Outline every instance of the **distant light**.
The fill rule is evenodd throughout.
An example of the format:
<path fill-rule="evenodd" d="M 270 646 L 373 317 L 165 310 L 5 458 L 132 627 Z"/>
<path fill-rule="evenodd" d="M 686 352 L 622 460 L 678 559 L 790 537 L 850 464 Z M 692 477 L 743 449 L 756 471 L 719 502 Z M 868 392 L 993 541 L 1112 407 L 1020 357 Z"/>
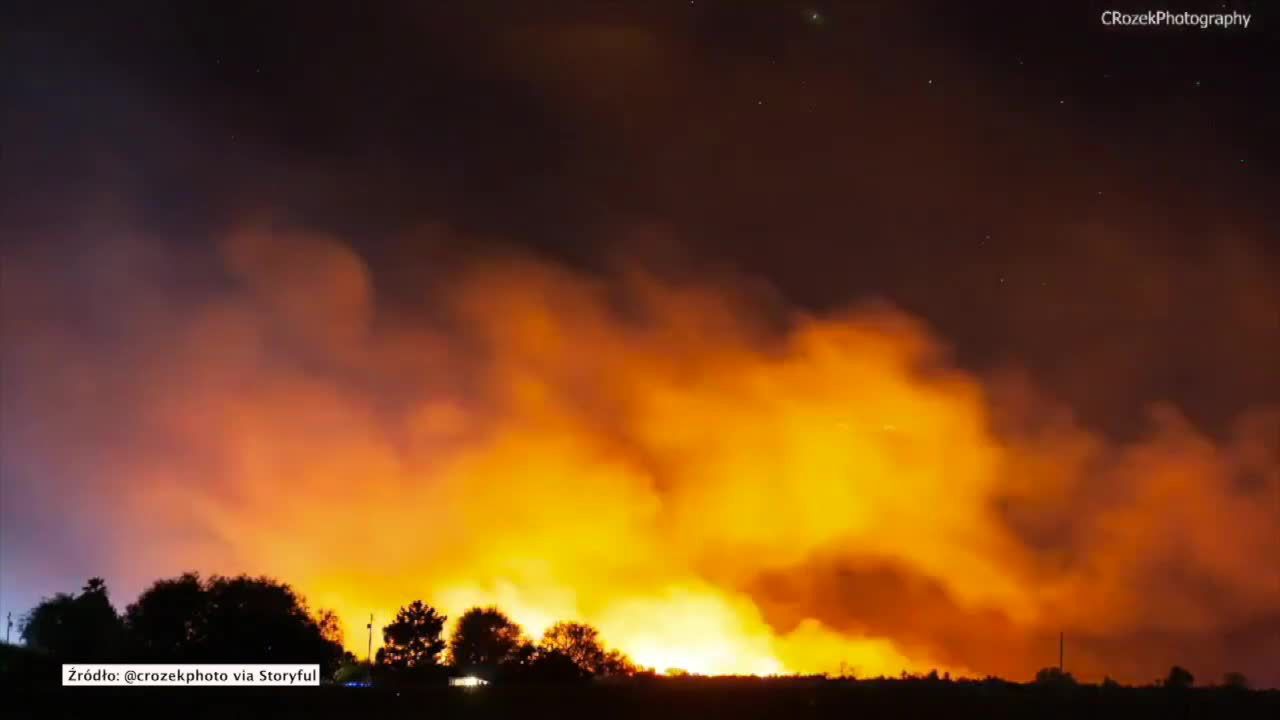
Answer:
<path fill-rule="evenodd" d="M 488 680 L 474 676 L 464 676 L 450 679 L 450 685 L 456 687 L 473 688 L 483 686 L 488 684 Z"/>

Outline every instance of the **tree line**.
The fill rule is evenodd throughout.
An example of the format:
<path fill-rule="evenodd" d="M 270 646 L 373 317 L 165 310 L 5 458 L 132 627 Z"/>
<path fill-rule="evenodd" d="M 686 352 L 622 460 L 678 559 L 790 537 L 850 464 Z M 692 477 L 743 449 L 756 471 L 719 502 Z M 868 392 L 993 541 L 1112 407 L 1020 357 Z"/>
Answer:
<path fill-rule="evenodd" d="M 20 635 L 28 648 L 59 662 L 250 663 L 319 663 L 324 677 L 340 682 L 376 681 L 380 684 L 442 684 L 450 675 L 471 675 L 493 682 L 565 682 L 653 673 L 637 667 L 624 653 L 606 648 L 596 628 L 580 622 L 558 622 L 534 642 L 515 621 L 496 607 L 472 607 L 457 619 L 450 637 L 444 637 L 448 617 L 418 599 L 400 608 L 393 620 L 382 628 L 383 644 L 371 662 L 360 662 L 344 648 L 341 627 L 332 610 L 311 611 L 303 597 L 287 584 L 269 577 L 223 576 L 201 577 L 195 572 L 153 582 L 121 615 L 113 607 L 105 581 L 92 577 L 78 593 L 61 593 L 43 600 L 21 620 Z M 1037 672 L 1035 686 L 1067 689 L 1078 684 L 1070 673 L 1054 666 Z M 1156 685 L 1180 690 L 1193 686 L 1195 677 L 1183 667 L 1175 666 Z M 1246 689 L 1249 681 L 1234 671 L 1222 677 L 1221 687 Z M 903 675 L 902 680 L 947 681 L 935 672 L 925 677 Z M 1101 687 L 1119 687 L 1109 677 Z"/>
<path fill-rule="evenodd" d="M 374 674 L 380 682 L 440 683 L 453 674 L 473 675 L 491 681 L 571 681 L 636 674 L 637 668 L 622 652 L 606 649 L 596 628 L 580 622 L 558 622 L 534 642 L 515 621 L 496 607 L 473 607 L 462 614 L 446 640 L 447 617 L 419 599 L 400 608 L 393 620 L 382 628 L 383 643 L 372 663 L 361 663 L 344 649 L 341 627 L 332 610 L 311 611 L 303 597 L 287 584 L 268 577 L 234 576 L 201 577 L 195 572 L 153 582 L 121 615 L 113 607 L 105 581 L 92 577 L 78 593 L 61 593 L 41 601 L 22 621 L 19 632 L 27 647 L 63 662 L 247 663 L 320 663 L 324 675 L 340 682 L 367 680 Z"/>
<path fill-rule="evenodd" d="M 605 649 L 597 629 L 585 623 L 563 621 L 549 627 L 538 642 L 531 641 L 518 624 L 496 607 L 473 607 L 460 616 L 448 641 L 443 637 L 447 617 L 421 601 L 415 601 L 399 609 L 394 621 L 383 628 L 383 646 L 377 652 L 374 668 L 386 675 L 438 677 L 449 672 L 480 677 L 490 681 L 529 679 L 554 681 L 585 680 L 594 677 L 635 675 L 637 667 L 621 651 Z"/>

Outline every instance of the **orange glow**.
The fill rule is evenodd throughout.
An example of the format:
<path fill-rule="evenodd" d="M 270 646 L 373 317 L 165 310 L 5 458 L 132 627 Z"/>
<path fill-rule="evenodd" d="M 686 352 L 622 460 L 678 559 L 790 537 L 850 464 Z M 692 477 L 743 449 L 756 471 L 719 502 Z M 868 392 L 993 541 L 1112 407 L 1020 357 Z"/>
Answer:
<path fill-rule="evenodd" d="M 343 619 L 349 648 L 363 657 L 367 616 L 385 623 L 403 603 L 422 598 L 454 618 L 472 604 L 497 604 L 535 635 L 557 620 L 583 620 L 643 666 L 700 673 L 852 672 L 862 676 L 931 670 L 1027 677 L 1054 660 L 1058 629 L 1072 634 L 1215 632 L 1216 624 L 1280 606 L 1279 585 L 1256 570 L 1274 565 L 1274 458 L 1257 452 L 1273 419 L 1243 425 L 1238 438 L 1216 445 L 1167 409 L 1138 444 L 1114 446 L 1029 394 L 1020 396 L 1037 420 L 1009 433 L 994 429 L 1006 411 L 989 383 L 956 368 L 927 328 L 902 312 L 878 307 L 772 323 L 761 305 L 728 286 L 689 287 L 638 274 L 606 280 L 526 259 L 490 260 L 422 294 L 433 321 L 377 305 L 370 272 L 354 253 L 331 239 L 246 232 L 226 245 L 238 291 L 200 305 L 166 341 L 166 355 L 143 370 L 145 417 L 163 429 L 168 443 L 126 457 L 111 489 L 113 513 L 150 520 L 145 530 L 121 521 L 122 575 L 136 583 L 181 570 L 266 572 L 296 584 L 314 606 L 334 608 Z M 1073 657 L 1078 673 L 1151 676 L 1142 662 L 1100 649 Z M 1216 605 L 1163 578 L 1172 557 L 1223 588 Z"/>

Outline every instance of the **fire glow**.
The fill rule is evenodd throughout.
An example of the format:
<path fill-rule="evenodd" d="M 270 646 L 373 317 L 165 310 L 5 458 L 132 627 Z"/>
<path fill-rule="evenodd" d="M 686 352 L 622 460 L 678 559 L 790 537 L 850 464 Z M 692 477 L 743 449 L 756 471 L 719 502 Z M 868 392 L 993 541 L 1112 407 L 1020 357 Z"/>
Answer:
<path fill-rule="evenodd" d="M 177 305 L 146 285 L 128 291 L 140 312 L 115 355 L 77 352 L 73 335 L 45 332 L 28 336 L 21 358 L 45 370 L 26 392 L 46 403 L 83 389 L 78 403 L 62 405 L 75 419 L 41 441 L 100 422 L 120 409 L 94 389 L 113 383 L 127 399 L 127 436 L 106 447 L 89 440 L 76 461 L 100 460 L 75 488 L 86 505 L 97 501 L 111 527 L 112 571 L 126 586 L 184 570 L 269 573 L 295 584 L 315 606 L 338 610 L 352 651 L 363 654 L 368 613 L 385 622 L 399 605 L 421 598 L 454 617 L 471 605 L 495 603 L 535 636 L 556 620 L 585 620 L 642 666 L 699 673 L 852 672 L 862 676 L 928 670 L 1027 677 L 1054 657 L 1059 629 L 1082 639 L 1077 672 L 1148 678 L 1189 648 L 1211 664 L 1223 630 L 1280 606 L 1277 584 L 1263 573 L 1278 516 L 1274 456 L 1266 454 L 1275 414 L 1247 414 L 1234 438 L 1216 445 L 1169 408 L 1159 409 L 1141 442 L 1112 444 L 1025 388 L 999 388 L 955 367 L 926 327 L 902 312 L 878 307 L 771 322 L 764 306 L 728 284 L 680 285 L 637 273 L 604 279 L 525 258 L 492 259 L 423 292 L 430 314 L 378 307 L 368 267 L 343 244 L 324 238 L 245 231 L 227 241 L 225 259 L 236 290 Z M 1189 572 L 1221 590 L 1214 599 L 1180 584 Z M 1154 637 L 1147 647 L 1091 642 L 1089 638 Z"/>

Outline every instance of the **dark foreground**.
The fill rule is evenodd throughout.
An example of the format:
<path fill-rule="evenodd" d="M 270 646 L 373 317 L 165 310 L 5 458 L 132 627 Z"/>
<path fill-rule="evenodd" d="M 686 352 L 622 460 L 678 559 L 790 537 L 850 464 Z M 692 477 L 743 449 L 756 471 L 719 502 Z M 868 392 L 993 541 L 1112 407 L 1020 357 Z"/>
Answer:
<path fill-rule="evenodd" d="M 917 681 L 841 681 L 773 679 L 662 679 L 611 685 L 529 686 L 492 687 L 470 690 L 443 688 L 400 690 L 325 687 L 260 689 L 216 688 L 78 688 L 35 691 L 4 687 L 5 716 L 9 718 L 86 718 L 119 711 L 129 717 L 236 720 L 255 717 L 324 719 L 329 718 L 562 718 L 640 718 L 664 720 L 728 718 L 1080 718 L 1088 720 L 1103 718 L 1189 718 L 1280 717 L 1280 693 L 1201 688 L 1173 692 L 1162 688 L 1105 688 L 1090 686 L 1058 689 L 1000 683 L 932 683 Z"/>

